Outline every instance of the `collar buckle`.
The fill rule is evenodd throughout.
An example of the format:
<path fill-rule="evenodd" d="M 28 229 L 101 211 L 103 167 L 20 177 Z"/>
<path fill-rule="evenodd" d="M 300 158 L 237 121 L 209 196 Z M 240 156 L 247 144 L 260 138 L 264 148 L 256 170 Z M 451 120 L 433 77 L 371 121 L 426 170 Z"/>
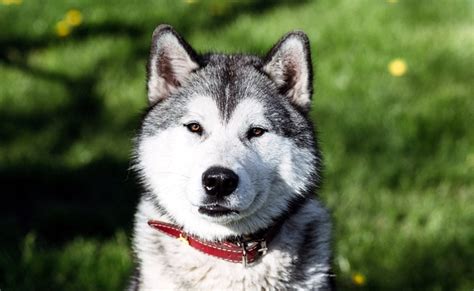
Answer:
<path fill-rule="evenodd" d="M 267 255 L 266 254 L 268 250 L 267 244 L 266 240 L 262 240 L 260 243 L 260 249 L 256 250 L 261 253 L 261 256 Z"/>
<path fill-rule="evenodd" d="M 189 239 L 186 233 L 182 232 L 183 233 L 180 233 L 178 238 L 177 239 L 183 243 L 187 245 L 190 245 Z"/>
<path fill-rule="evenodd" d="M 239 245 L 242 249 L 242 265 L 245 267 L 247 267 L 248 263 L 248 258 L 246 246 L 246 243 L 242 241 L 240 241 L 236 244 Z"/>

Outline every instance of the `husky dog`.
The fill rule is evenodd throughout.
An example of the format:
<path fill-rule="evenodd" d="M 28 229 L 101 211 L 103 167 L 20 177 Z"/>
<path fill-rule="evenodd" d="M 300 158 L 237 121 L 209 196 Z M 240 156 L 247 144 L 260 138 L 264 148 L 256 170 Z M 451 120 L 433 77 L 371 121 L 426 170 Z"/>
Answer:
<path fill-rule="evenodd" d="M 315 197 L 315 192 L 319 187 L 322 164 L 314 129 L 308 116 L 312 93 L 312 69 L 309 42 L 305 33 L 298 31 L 287 33 L 263 58 L 251 55 L 233 54 L 197 54 L 173 28 L 167 25 L 159 25 L 153 33 L 148 69 L 147 87 L 149 107 L 146 112 L 136 142 L 134 167 L 144 188 L 135 218 L 133 245 L 137 267 L 130 283 L 130 290 L 186 289 L 199 290 L 279 290 L 287 289 L 316 290 L 331 290 L 330 256 L 330 219 L 327 211 Z"/>

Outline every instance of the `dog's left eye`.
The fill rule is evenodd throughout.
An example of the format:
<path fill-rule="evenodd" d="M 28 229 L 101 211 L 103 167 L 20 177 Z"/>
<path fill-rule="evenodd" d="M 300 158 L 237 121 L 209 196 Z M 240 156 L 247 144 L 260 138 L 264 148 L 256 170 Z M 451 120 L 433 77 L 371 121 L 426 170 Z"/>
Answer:
<path fill-rule="evenodd" d="M 266 131 L 265 129 L 257 127 L 255 127 L 248 130 L 247 134 L 248 139 L 250 139 L 254 137 L 259 137 L 263 135 Z"/>
<path fill-rule="evenodd" d="M 196 133 L 200 135 L 201 135 L 203 130 L 201 125 L 198 123 L 194 122 L 185 125 L 190 132 Z"/>

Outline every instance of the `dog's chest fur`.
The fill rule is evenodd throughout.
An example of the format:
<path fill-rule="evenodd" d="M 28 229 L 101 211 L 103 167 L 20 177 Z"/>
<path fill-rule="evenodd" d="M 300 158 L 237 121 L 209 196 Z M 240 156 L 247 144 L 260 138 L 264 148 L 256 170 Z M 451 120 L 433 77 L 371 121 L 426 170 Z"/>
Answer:
<path fill-rule="evenodd" d="M 325 289 L 328 283 L 329 261 L 329 224 L 327 214 L 316 201 L 310 200 L 303 208 L 283 225 L 280 232 L 270 244 L 268 253 L 258 262 L 246 267 L 241 264 L 229 262 L 203 254 L 173 238 L 167 236 L 148 226 L 147 222 L 150 218 L 163 220 L 167 218 L 160 216 L 150 203 L 146 201 L 141 202 L 136 218 L 134 245 L 136 254 L 141 265 L 136 280 L 137 289 L 144 290 L 170 289 L 215 290 L 253 290 L 257 287 L 262 290 L 279 290 L 291 288 L 312 289 L 318 288 Z"/>

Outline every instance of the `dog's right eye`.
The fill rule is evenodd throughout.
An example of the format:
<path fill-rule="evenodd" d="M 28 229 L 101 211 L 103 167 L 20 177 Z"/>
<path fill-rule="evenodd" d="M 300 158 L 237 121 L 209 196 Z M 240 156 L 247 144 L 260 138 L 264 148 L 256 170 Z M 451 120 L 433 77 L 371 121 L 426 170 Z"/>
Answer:
<path fill-rule="evenodd" d="M 262 136 L 267 130 L 264 129 L 259 127 L 252 127 L 247 133 L 247 137 L 249 140 L 253 138 Z"/>
<path fill-rule="evenodd" d="M 195 133 L 201 135 L 202 133 L 202 126 L 198 123 L 192 122 L 194 123 L 185 124 L 185 125 L 190 132 Z"/>

